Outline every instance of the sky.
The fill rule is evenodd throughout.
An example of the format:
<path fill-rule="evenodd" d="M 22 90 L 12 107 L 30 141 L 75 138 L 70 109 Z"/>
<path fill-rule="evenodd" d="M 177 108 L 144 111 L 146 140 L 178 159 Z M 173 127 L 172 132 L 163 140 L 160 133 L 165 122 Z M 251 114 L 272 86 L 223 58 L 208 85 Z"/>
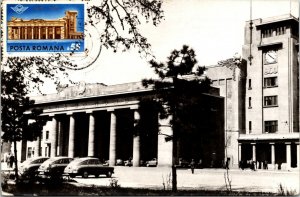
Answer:
<path fill-rule="evenodd" d="M 157 61 L 166 62 L 167 58 L 172 50 L 179 49 L 184 45 L 188 45 L 195 50 L 198 64 L 202 66 L 207 66 L 216 65 L 218 61 L 230 58 L 237 52 L 241 54 L 243 42 L 245 22 L 250 19 L 250 0 L 164 0 L 163 7 L 165 19 L 156 27 L 150 24 L 143 24 L 140 29 L 144 36 L 148 38 Z M 150 67 L 147 59 L 140 57 L 136 50 L 115 53 L 111 51 L 113 50 L 102 48 L 101 54 L 95 63 L 87 69 L 80 71 L 69 72 L 72 81 L 84 81 L 88 83 L 103 83 L 108 85 L 125 83 L 139 81 L 145 78 L 155 77 L 153 71 Z M 299 17 L 299 0 L 252 0 L 252 19 L 269 17 L 291 13 L 294 17 Z"/>

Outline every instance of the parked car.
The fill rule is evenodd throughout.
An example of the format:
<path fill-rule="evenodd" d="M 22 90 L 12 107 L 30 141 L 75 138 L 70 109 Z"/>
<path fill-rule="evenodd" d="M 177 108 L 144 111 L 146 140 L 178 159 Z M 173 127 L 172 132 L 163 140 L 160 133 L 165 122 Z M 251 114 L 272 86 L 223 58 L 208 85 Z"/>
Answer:
<path fill-rule="evenodd" d="M 105 160 L 103 163 L 103 166 L 109 166 L 109 160 Z"/>
<path fill-rule="evenodd" d="M 148 167 L 152 167 L 150 166 L 155 167 L 157 166 L 157 160 L 158 159 L 154 158 L 151 160 L 146 162 L 146 166 Z"/>
<path fill-rule="evenodd" d="M 129 159 L 124 161 L 124 165 L 126 166 L 130 166 L 129 167 L 133 165 L 132 158 L 131 156 Z"/>
<path fill-rule="evenodd" d="M 65 157 L 54 157 L 47 160 L 38 168 L 39 176 L 43 178 L 60 178 L 62 175 L 66 166 L 73 160 L 73 158 Z"/>
<path fill-rule="evenodd" d="M 140 166 L 146 166 L 146 161 L 142 160 L 140 160 Z"/>
<path fill-rule="evenodd" d="M 35 157 L 26 160 L 20 164 L 18 172 L 19 172 L 19 178 L 22 179 L 34 179 L 38 173 L 38 171 L 37 171 L 41 164 L 48 159 L 50 158 L 48 157 Z"/>
<path fill-rule="evenodd" d="M 88 157 L 84 157 L 86 158 L 79 158 L 74 160 L 64 169 L 64 173 L 69 175 L 72 179 L 73 178 L 78 175 L 80 175 L 84 178 L 86 178 L 90 175 L 95 175 L 93 176 L 97 177 L 100 175 L 106 175 L 107 177 L 111 177 L 114 172 L 114 168 L 112 167 L 104 166 L 100 161 L 98 158 Z"/>
<path fill-rule="evenodd" d="M 179 158 L 179 163 L 178 167 L 184 168 L 188 168 L 190 166 L 190 162 L 187 161 L 181 158 Z"/>
<path fill-rule="evenodd" d="M 129 166 L 129 167 L 133 165 L 132 161 L 131 160 L 127 160 L 123 162 L 125 163 L 124 164 L 125 166 Z"/>
<path fill-rule="evenodd" d="M 123 160 L 121 159 L 117 159 L 116 162 L 116 166 L 123 166 L 124 164 Z"/>

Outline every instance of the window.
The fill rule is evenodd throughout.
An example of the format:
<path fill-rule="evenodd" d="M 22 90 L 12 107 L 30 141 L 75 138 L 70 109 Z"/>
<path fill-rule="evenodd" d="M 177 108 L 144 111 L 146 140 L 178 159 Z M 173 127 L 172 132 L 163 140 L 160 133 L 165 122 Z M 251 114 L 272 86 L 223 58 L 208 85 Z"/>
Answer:
<path fill-rule="evenodd" d="M 277 100 L 277 96 L 265 96 L 264 99 L 264 106 L 277 106 L 278 105 Z"/>
<path fill-rule="evenodd" d="M 276 27 L 265 29 L 262 30 L 262 38 L 267 38 L 269 37 L 282 35 L 286 33 L 286 26 L 278 26 Z"/>
<path fill-rule="evenodd" d="M 285 26 L 283 27 L 277 27 L 276 30 L 276 36 L 285 34 L 286 32 L 286 27 Z"/>
<path fill-rule="evenodd" d="M 33 150 L 32 147 L 28 147 L 27 152 L 27 158 L 31 158 L 33 154 L 32 155 Z"/>
<path fill-rule="evenodd" d="M 249 121 L 249 133 L 253 132 L 252 131 L 252 121 Z"/>
<path fill-rule="evenodd" d="M 49 131 L 46 131 L 46 137 L 45 135 L 47 141 L 49 138 Z"/>
<path fill-rule="evenodd" d="M 81 162 L 81 165 L 88 165 L 88 160 Z"/>
<path fill-rule="evenodd" d="M 220 79 L 219 81 L 219 85 L 225 85 L 225 80 L 224 79 Z"/>
<path fill-rule="evenodd" d="M 70 160 L 69 159 L 65 159 L 61 162 L 64 164 L 69 164 L 70 162 Z"/>
<path fill-rule="evenodd" d="M 251 90 L 252 88 L 251 78 L 250 80 L 249 78 L 248 83 L 248 89 Z"/>
<path fill-rule="evenodd" d="M 275 121 L 265 121 L 265 133 L 273 133 L 277 132 L 278 128 L 278 122 L 277 120 Z"/>
<path fill-rule="evenodd" d="M 218 81 L 217 80 L 213 80 L 212 83 L 213 86 L 217 86 L 218 85 Z"/>
<path fill-rule="evenodd" d="M 252 101 L 251 103 L 252 99 L 251 97 L 248 98 L 249 102 L 248 101 L 249 106 L 248 107 L 249 109 L 252 108 Z"/>
<path fill-rule="evenodd" d="M 277 77 L 267 77 L 269 78 L 264 78 L 264 87 L 277 87 L 278 86 L 278 82 Z"/>

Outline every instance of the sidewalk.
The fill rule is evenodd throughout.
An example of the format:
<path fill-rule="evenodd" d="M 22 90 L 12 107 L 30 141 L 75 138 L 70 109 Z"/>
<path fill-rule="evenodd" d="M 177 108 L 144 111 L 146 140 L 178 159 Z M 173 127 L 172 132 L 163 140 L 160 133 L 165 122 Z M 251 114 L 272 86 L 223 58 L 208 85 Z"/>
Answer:
<path fill-rule="evenodd" d="M 230 169 L 229 174 L 233 190 L 238 191 L 272 192 L 276 193 L 278 191 L 279 183 L 290 190 L 294 189 L 299 192 L 299 171 L 285 171 L 263 170 L 259 170 L 253 171 L 248 169 L 244 170 L 238 169 Z M 171 168 L 152 168 L 142 167 L 138 168 L 132 167 L 117 166 L 112 178 L 118 180 L 118 184 L 122 187 L 145 188 L 152 188 L 163 189 L 163 184 L 168 185 L 172 184 L 170 183 Z M 225 169 L 195 169 L 195 173 L 193 175 L 190 169 L 177 169 L 177 185 L 179 189 L 186 189 L 191 190 L 195 189 L 212 190 L 226 190 L 226 187 L 224 177 Z M 79 186 L 80 184 L 89 185 L 108 186 L 111 180 L 105 177 L 95 178 L 92 176 L 86 179 L 79 177 L 74 178 Z"/>

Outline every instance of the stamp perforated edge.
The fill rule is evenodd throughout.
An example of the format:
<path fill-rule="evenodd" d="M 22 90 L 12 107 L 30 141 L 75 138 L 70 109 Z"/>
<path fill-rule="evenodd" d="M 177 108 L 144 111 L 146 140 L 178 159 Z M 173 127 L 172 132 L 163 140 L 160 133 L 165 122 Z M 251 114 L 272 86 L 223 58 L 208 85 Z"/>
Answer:
<path fill-rule="evenodd" d="M 84 23 L 86 22 L 87 16 L 86 8 L 89 1 L 81 1 L 77 0 L 73 1 L 64 1 L 66 0 L 60 1 L 38 1 L 40 2 L 32 1 L 11 0 L 3 0 L 1 3 L 1 42 L 2 46 L 1 47 L 1 52 L 2 60 L 4 57 L 19 56 L 34 56 L 38 54 L 40 56 L 50 56 L 57 53 L 70 53 L 68 52 L 7 52 L 7 47 L 6 42 L 7 44 L 7 15 L 6 17 L 7 9 L 7 4 L 36 4 L 83 4 L 84 8 Z M 76 56 L 80 57 L 86 54 L 83 52 L 77 52 L 72 56 L 76 57 Z M 85 42 L 85 41 L 86 40 L 82 41 Z M 84 30 L 85 32 L 85 27 Z"/>

